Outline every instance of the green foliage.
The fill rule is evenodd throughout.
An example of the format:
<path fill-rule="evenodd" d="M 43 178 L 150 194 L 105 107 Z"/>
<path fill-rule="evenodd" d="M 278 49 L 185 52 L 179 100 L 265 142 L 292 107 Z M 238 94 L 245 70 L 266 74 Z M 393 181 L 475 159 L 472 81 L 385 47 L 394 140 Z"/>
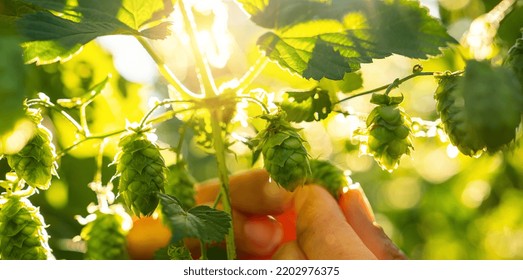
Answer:
<path fill-rule="evenodd" d="M 227 213 L 207 206 L 202 205 L 194 207 L 188 210 L 184 210 L 180 202 L 176 198 L 166 194 L 158 193 L 163 214 L 167 223 L 172 230 L 172 242 L 175 243 L 187 237 L 193 237 L 198 239 L 202 242 L 206 244 L 213 242 L 219 242 L 223 240 L 228 231 L 231 226 L 231 218 Z"/>
<path fill-rule="evenodd" d="M 171 1 L 157 0 L 145 2 L 133 0 L 115 1 L 80 1 L 77 6 L 65 6 L 61 3 L 43 0 L 26 0 L 25 2 L 32 4 L 42 9 L 34 13 L 25 15 L 18 20 L 17 24 L 22 34 L 28 39 L 23 45 L 25 52 L 24 56 L 27 63 L 47 64 L 59 61 L 64 62 L 80 51 L 82 46 L 99 36 L 119 34 L 142 36 L 155 39 L 164 39 L 168 34 L 167 26 L 163 23 L 150 26 L 148 24 L 160 20 L 170 14 L 173 8 Z"/>
<path fill-rule="evenodd" d="M 164 160 L 159 151 L 159 148 L 151 139 L 156 136 L 150 132 L 136 131 L 131 130 L 122 136 L 119 143 L 120 150 L 114 159 L 117 164 L 117 172 L 115 176 L 120 176 L 119 187 L 119 192 L 122 196 L 127 207 L 137 215 L 144 215 L 148 216 L 152 214 L 158 205 L 159 201 L 156 192 L 164 192 L 166 166 Z"/>
<path fill-rule="evenodd" d="M 279 106 L 286 112 L 288 121 L 294 122 L 298 122 L 307 121 L 305 122 L 319 121 L 326 118 L 332 110 L 332 103 L 330 99 L 329 92 L 320 88 L 315 88 L 311 90 L 302 92 L 286 92 L 286 99 Z"/>
<path fill-rule="evenodd" d="M 311 175 L 306 181 L 307 184 L 317 184 L 323 187 L 328 190 L 335 199 L 338 199 L 343 188 L 349 185 L 349 182 L 343 170 L 328 161 L 323 160 L 311 159 L 310 162 L 311 171 Z"/>
<path fill-rule="evenodd" d="M 426 58 L 430 55 L 437 55 L 442 47 L 455 42 L 446 32 L 444 27 L 435 19 L 429 16 L 427 10 L 420 7 L 417 1 L 400 0 L 388 1 L 354 1 L 348 2 L 344 0 L 322 1 L 305 0 L 293 1 L 277 0 L 263 1 L 239 0 L 254 22 L 263 27 L 273 29 L 275 32 L 267 32 L 259 38 L 258 44 L 268 57 L 277 62 L 281 66 L 304 77 L 319 80 L 324 77 L 335 80 L 343 79 L 345 73 L 357 71 L 362 63 L 370 63 L 373 59 L 386 57 L 394 54 L 398 54 L 413 58 Z"/>
<path fill-rule="evenodd" d="M 52 176 L 57 175 L 56 171 L 57 165 L 55 158 L 56 157 L 54 144 L 52 142 L 52 136 L 50 131 L 42 125 L 38 125 L 36 133 L 33 137 L 22 150 L 15 154 L 6 156 L 9 164 L 16 173 L 19 178 L 24 180 L 30 186 L 44 190 L 48 189 L 51 183 Z"/>
<path fill-rule="evenodd" d="M 263 154 L 264 162 L 264 167 L 269 173 L 272 179 L 279 185 L 289 191 L 293 191 L 299 186 L 303 185 L 310 174 L 309 156 L 304 146 L 304 141 L 297 131 L 297 129 L 292 127 L 286 119 L 286 115 L 283 111 L 273 115 L 266 115 L 262 116 L 268 123 L 266 128 L 258 133 L 258 134 L 252 141 L 255 161 L 260 152 Z"/>
<path fill-rule="evenodd" d="M 51 250 L 48 244 L 48 237 L 45 228 L 46 226 L 43 217 L 39 214 L 39 209 L 33 206 L 28 199 L 15 196 L 10 196 L 0 200 L 0 259 L 5 260 L 43 260 L 48 259 L 51 255 Z"/>
<path fill-rule="evenodd" d="M 86 250 L 85 259 L 96 260 L 118 260 L 126 258 L 126 241 L 125 237 L 126 233 L 122 226 L 123 221 L 123 217 L 116 213 L 105 213 L 98 211 L 92 214 L 95 219 L 86 224 L 82 230 L 80 235 L 86 244 Z"/>

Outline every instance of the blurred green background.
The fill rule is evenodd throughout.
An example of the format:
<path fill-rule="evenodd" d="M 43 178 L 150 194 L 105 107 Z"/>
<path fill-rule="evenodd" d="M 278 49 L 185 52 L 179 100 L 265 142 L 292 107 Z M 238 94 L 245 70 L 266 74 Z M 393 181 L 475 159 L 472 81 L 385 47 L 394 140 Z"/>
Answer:
<path fill-rule="evenodd" d="M 299 124 L 308 143 L 311 156 L 330 160 L 343 168 L 351 171 L 353 180 L 361 184 L 375 212 L 378 222 L 406 254 L 413 259 L 523 259 L 523 150 L 517 142 L 510 151 L 473 158 L 462 156 L 433 125 L 437 118 L 433 95 L 437 85 L 432 77 L 421 77 L 402 84 L 396 92 L 405 94 L 404 108 L 410 116 L 426 120 L 425 135 L 416 138 L 411 158 L 402 158 L 400 167 L 392 173 L 381 170 L 371 157 L 361 154 L 355 133 L 372 107 L 367 96 L 342 103 L 342 109 L 354 113 L 349 116 L 333 115 L 321 123 Z M 151 60 L 132 38 L 113 36 L 89 43 L 79 55 L 65 63 L 31 68 L 31 82 L 38 91 L 45 92 L 52 100 L 79 96 L 111 73 L 110 85 L 88 108 L 89 125 L 93 134 L 117 130 L 125 127 L 126 121 L 138 121 L 148 109 L 150 97 L 167 98 L 169 93 Z M 424 1 L 434 15 L 439 16 L 454 37 L 464 43 L 464 47 L 446 50 L 443 56 L 423 62 L 394 56 L 362 67 L 363 88 L 354 93 L 386 84 L 409 74 L 414 65 L 421 64 L 426 71 L 462 70 L 466 56 L 500 61 L 521 34 L 523 23 L 523 1 L 518 1 L 513 11 L 504 18 L 493 34 L 485 31 L 490 40 L 476 46 L 464 36 L 473 21 L 496 6 L 500 1 L 458 0 Z M 93 179 L 96 169 L 94 157 L 99 149 L 100 141 L 90 141 L 81 145 L 59 160 L 59 179 L 55 178 L 50 189 L 32 197 L 33 204 L 39 207 L 49 226 L 50 244 L 57 259 L 74 259 L 84 257 L 71 239 L 82 230 L 74 215 L 88 215 L 86 207 L 97 198 L 87 185 Z M 210 5 L 199 8 L 200 28 L 215 26 L 215 34 L 207 34 L 210 45 L 207 53 L 218 81 L 223 82 L 242 75 L 255 60 L 258 54 L 255 44 L 259 31 L 231 1 L 204 1 Z M 196 90 L 197 83 L 189 48 L 183 35 L 183 27 L 175 26 L 172 38 L 153 43 L 179 78 L 189 87 Z M 193 132 L 189 130 L 183 150 L 193 176 L 200 182 L 217 176 L 214 158 L 197 146 Z M 270 64 L 252 87 L 277 93 L 290 88 L 305 89 L 315 85 Z M 68 147 L 75 141 L 74 128 L 61 116 L 50 111 L 44 123 L 52 132 L 58 150 Z M 246 146 L 237 141 L 231 148 L 235 153 L 228 156 L 231 174 L 250 168 L 251 155 Z M 172 120 L 157 126 L 157 133 L 164 147 L 177 145 L 181 120 Z M 116 138 L 111 138 L 104 151 L 103 183 L 107 183 L 116 170 L 111 163 L 116 151 Z M 254 131 L 237 122 L 231 139 L 252 136 Z M 249 106 L 245 108 L 250 117 L 260 114 L 259 108 Z M 0 174 L 10 171 L 5 160 L 0 160 Z M 243 120 L 259 128 L 261 122 L 248 118 Z M 165 150 L 167 162 L 174 157 Z M 215 16 L 210 21 L 207 16 L 210 12 Z"/>

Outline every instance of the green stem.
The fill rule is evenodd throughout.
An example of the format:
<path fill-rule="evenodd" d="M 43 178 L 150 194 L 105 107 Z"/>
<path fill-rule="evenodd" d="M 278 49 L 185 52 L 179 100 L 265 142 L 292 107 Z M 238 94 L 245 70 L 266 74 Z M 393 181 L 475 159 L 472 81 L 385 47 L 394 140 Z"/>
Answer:
<path fill-rule="evenodd" d="M 238 87 L 236 89 L 236 94 L 239 95 L 243 93 L 254 81 L 261 73 L 265 68 L 267 65 L 269 61 L 268 57 L 262 54 L 261 55 L 253 66 L 250 67 L 250 68 L 240 80 L 239 83 Z"/>
<path fill-rule="evenodd" d="M 80 124 L 84 132 L 85 137 L 86 136 L 89 136 L 90 134 L 89 128 L 87 122 L 86 109 L 87 105 L 91 102 L 89 102 L 82 104 L 79 109 L 80 111 Z"/>
<path fill-rule="evenodd" d="M 38 99 L 27 100 L 27 105 L 30 106 L 41 106 L 52 109 L 53 110 L 59 113 L 67 119 L 81 134 L 85 136 L 85 132 L 81 124 L 78 123 L 73 117 L 53 103 L 52 102 L 48 102 Z"/>
<path fill-rule="evenodd" d="M 82 139 L 77 142 L 61 151 L 61 153 L 57 155 L 57 159 L 63 156 L 68 152 L 75 148 L 81 144 L 88 141 L 98 139 L 103 139 L 116 135 L 120 134 L 126 131 L 126 129 L 122 129 L 120 130 L 111 132 L 103 134 L 97 135 L 92 135 L 88 137 Z"/>
<path fill-rule="evenodd" d="M 155 110 L 162 106 L 169 104 L 178 103 L 196 103 L 196 101 L 192 100 L 178 100 L 166 99 L 156 104 L 150 109 L 142 119 L 139 126 L 142 128 L 144 127 L 148 119 L 152 114 Z M 181 111 L 174 111 L 172 112 L 178 113 Z M 194 109 L 194 107 L 191 107 L 191 109 Z"/>
<path fill-rule="evenodd" d="M 417 72 L 400 79 L 397 79 L 393 82 L 383 86 L 373 89 L 356 94 L 350 96 L 342 99 L 335 103 L 335 104 L 339 103 L 358 97 L 374 93 L 379 91 L 386 90 L 387 90 L 387 94 L 393 88 L 391 87 L 396 87 L 400 85 L 404 82 L 416 77 L 421 76 L 432 76 L 436 73 L 434 72 Z"/>
<path fill-rule="evenodd" d="M 254 103 L 260 106 L 267 115 L 268 113 L 269 115 L 270 111 L 266 105 L 261 101 L 256 98 L 250 96 L 246 96 L 242 95 L 235 98 L 239 99 L 246 100 L 250 102 Z"/>
<path fill-rule="evenodd" d="M 148 53 L 155 62 L 157 66 L 160 73 L 173 88 L 182 95 L 184 99 L 203 98 L 205 94 L 198 94 L 194 93 L 187 88 L 185 86 L 172 72 L 168 67 L 161 57 L 157 54 L 150 44 L 145 38 L 138 36 L 134 37 L 138 40 Z"/>
<path fill-rule="evenodd" d="M 220 182 L 221 189 L 223 210 L 232 217 L 232 210 L 229 193 L 229 182 L 228 171 L 226 163 L 226 156 L 225 145 L 222 136 L 222 129 L 220 125 L 220 121 L 219 112 L 211 109 L 211 124 L 215 150 Z M 233 226 L 231 220 L 231 226 L 228 233 L 226 237 L 226 247 L 228 259 L 232 260 L 236 259 L 236 253 L 234 235 Z"/>
<path fill-rule="evenodd" d="M 174 151 L 176 154 L 176 163 L 180 163 L 180 162 L 182 159 L 182 150 L 183 144 L 185 140 L 185 136 L 189 125 L 192 121 L 194 117 L 194 113 L 189 120 L 188 122 L 184 122 L 179 132 L 179 139 L 176 147 L 174 150 Z"/>
<path fill-rule="evenodd" d="M 179 0 L 178 3 L 182 16 L 185 27 L 186 26 L 188 34 L 190 38 L 190 43 L 193 54 L 195 61 L 196 70 L 198 78 L 202 87 L 202 91 L 206 97 L 217 95 L 218 91 L 209 65 L 198 42 L 197 33 L 197 26 L 192 12 L 190 8 L 186 6 L 183 0 Z"/>
<path fill-rule="evenodd" d="M 194 58 L 197 74 L 202 90 L 206 97 L 216 96 L 219 94 L 209 65 L 203 53 L 197 37 L 197 26 L 191 9 L 185 5 L 184 0 L 178 1 L 184 23 L 187 29 Z M 225 155 L 226 154 L 224 140 L 222 134 L 222 129 L 220 125 L 220 112 L 214 108 L 209 108 L 211 115 L 211 124 L 217 163 L 221 188 L 223 210 L 232 217 L 232 211 L 229 193 L 229 181 Z M 233 229 L 232 224 L 226 237 L 227 255 L 229 259 L 236 259 L 236 253 Z"/>
<path fill-rule="evenodd" d="M 201 254 L 200 259 L 203 260 L 208 260 L 207 250 L 207 246 L 204 242 L 200 241 L 200 248 Z"/>

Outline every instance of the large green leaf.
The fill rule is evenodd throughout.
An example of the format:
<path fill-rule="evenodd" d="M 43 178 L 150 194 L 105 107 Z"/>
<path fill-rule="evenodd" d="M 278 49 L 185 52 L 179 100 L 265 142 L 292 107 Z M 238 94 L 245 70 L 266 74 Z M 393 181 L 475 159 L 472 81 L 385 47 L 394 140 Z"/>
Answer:
<path fill-rule="evenodd" d="M 173 233 L 172 238 L 172 242 L 178 242 L 184 238 L 191 237 L 197 238 L 204 243 L 218 242 L 224 239 L 231 225 L 231 220 L 229 215 L 222 211 L 203 205 L 197 206 L 185 211 L 178 200 L 174 197 L 166 194 L 159 193 L 160 203 L 162 207 L 162 212 L 166 221 L 171 228 Z"/>
<path fill-rule="evenodd" d="M 286 99 L 282 102 L 280 106 L 287 114 L 287 120 L 294 122 L 301 122 L 305 121 L 307 122 L 318 121 L 326 118 L 332 110 L 332 103 L 328 91 L 319 88 L 315 88 L 311 90 L 303 92 L 286 92 Z"/>
<path fill-rule="evenodd" d="M 57 1 L 35 0 L 24 0 L 28 3 L 38 7 L 40 11 L 21 17 L 18 21 L 18 25 L 22 34 L 29 39 L 23 45 L 25 51 L 24 55 L 26 63 L 48 64 L 58 61 L 66 61 L 81 49 L 83 45 L 100 36 L 117 34 L 132 35 L 137 35 L 155 39 L 165 38 L 168 34 L 168 29 L 165 23 L 157 22 L 171 13 L 173 8 L 171 1 L 163 0 L 140 1 L 136 0 L 79 0 L 77 5 L 73 6 L 66 5 Z"/>
<path fill-rule="evenodd" d="M 427 9 L 420 6 L 418 1 L 402 0 L 333 0 L 329 1 L 309 0 L 238 0 L 256 24 L 273 30 L 266 33 L 259 38 L 258 44 L 270 59 L 277 62 L 281 66 L 308 78 L 319 80 L 323 77 L 340 81 L 346 73 L 358 70 L 361 63 L 370 63 L 373 59 L 386 57 L 396 53 L 412 58 L 426 58 L 431 55 L 441 54 L 439 49 L 455 41 L 438 21 L 430 16 Z"/>

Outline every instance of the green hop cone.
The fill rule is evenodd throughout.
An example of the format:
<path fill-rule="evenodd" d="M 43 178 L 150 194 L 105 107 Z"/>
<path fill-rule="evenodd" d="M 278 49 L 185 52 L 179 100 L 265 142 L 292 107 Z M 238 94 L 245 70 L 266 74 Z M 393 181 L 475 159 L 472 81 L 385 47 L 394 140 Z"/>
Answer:
<path fill-rule="evenodd" d="M 28 185 L 44 190 L 48 189 L 51 183 L 52 175 L 56 175 L 55 148 L 51 141 L 53 140 L 50 132 L 44 127 L 38 124 L 36 132 L 32 139 L 28 142 L 24 148 L 17 153 L 12 155 L 6 155 L 8 163 L 20 178 L 25 180 Z"/>
<path fill-rule="evenodd" d="M 165 192 L 177 198 L 181 202 L 182 206 L 186 209 L 192 208 L 196 204 L 195 199 L 195 191 L 194 187 L 195 183 L 195 179 L 191 176 L 188 170 L 185 162 L 181 161 L 169 167 L 168 166 L 167 182 L 166 180 Z"/>
<path fill-rule="evenodd" d="M 366 121 L 367 127 L 367 133 L 368 139 L 366 144 L 368 148 L 368 153 L 372 155 L 380 166 L 385 170 L 391 172 L 398 167 L 400 160 L 403 155 L 409 155 L 412 148 L 412 140 L 411 121 L 404 111 L 399 105 L 402 101 L 404 97 L 391 97 L 387 95 L 379 94 L 374 94 L 370 102 L 379 105 L 371 111 Z"/>
<path fill-rule="evenodd" d="M 46 226 L 43 217 L 39 214 L 39 209 L 35 207 L 25 198 L 21 198 L 17 196 L 9 196 L 4 202 L 0 204 L 0 259 L 5 260 L 43 260 L 48 259 L 51 255 L 51 250 L 48 244 L 48 236 L 45 228 Z"/>
<path fill-rule="evenodd" d="M 510 48 L 508 52 L 507 56 L 504 62 L 504 64 L 510 67 L 516 75 L 523 89 L 523 37 L 518 39 L 517 38 L 515 45 Z"/>
<path fill-rule="evenodd" d="M 263 154 L 264 160 L 264 167 L 269 173 L 272 179 L 281 186 L 290 191 L 294 191 L 296 187 L 304 184 L 306 180 L 310 175 L 309 157 L 304 146 L 304 141 L 298 133 L 296 128 L 293 128 L 285 119 L 285 113 L 281 112 L 275 115 L 268 115 L 263 117 L 268 121 L 268 126 L 258 134 L 254 140 L 257 144 L 257 148 L 255 154 L 259 151 Z"/>
<path fill-rule="evenodd" d="M 474 156 L 484 149 L 484 143 L 470 125 L 469 126 L 465 109 L 464 99 L 461 92 L 457 90 L 458 82 L 462 80 L 462 76 L 448 75 L 439 77 L 439 84 L 435 94 L 435 98 L 437 102 L 436 109 L 442 122 L 444 130 L 448 136 L 452 144 L 456 146 L 462 153 L 469 156 Z"/>
<path fill-rule="evenodd" d="M 464 76 L 460 76 L 448 74 L 439 77 L 439 85 L 434 96 L 437 102 L 437 110 L 443 123 L 443 127 L 451 142 L 464 154 L 470 156 L 480 155 L 484 151 L 494 153 L 510 143 L 516 136 L 516 130 L 520 123 L 523 106 L 523 95 L 520 94 L 521 86 L 511 69 L 503 67 L 492 67 L 488 62 L 468 61 Z"/>
<path fill-rule="evenodd" d="M 104 213 L 98 211 L 93 214 L 96 218 L 85 225 L 80 235 L 85 242 L 87 251 L 86 252 L 85 259 L 96 260 L 120 260 L 126 258 L 126 235 L 127 231 L 123 229 L 123 223 L 124 219 L 119 213 Z"/>
<path fill-rule="evenodd" d="M 138 216 L 143 215 L 148 216 L 152 214 L 158 206 L 159 200 L 157 196 L 157 192 L 164 192 L 166 166 L 163 158 L 160 153 L 159 148 L 151 139 L 155 135 L 147 132 L 139 132 L 131 131 L 122 136 L 119 143 L 120 150 L 116 156 L 115 162 L 117 163 L 117 173 L 120 177 L 119 191 L 126 205 Z"/>
<path fill-rule="evenodd" d="M 338 199 L 343 187 L 349 186 L 349 182 L 343 170 L 328 161 L 312 159 L 310 161 L 310 165 L 312 173 L 310 177 L 306 181 L 307 184 L 317 184 L 324 187 L 334 198 Z"/>

